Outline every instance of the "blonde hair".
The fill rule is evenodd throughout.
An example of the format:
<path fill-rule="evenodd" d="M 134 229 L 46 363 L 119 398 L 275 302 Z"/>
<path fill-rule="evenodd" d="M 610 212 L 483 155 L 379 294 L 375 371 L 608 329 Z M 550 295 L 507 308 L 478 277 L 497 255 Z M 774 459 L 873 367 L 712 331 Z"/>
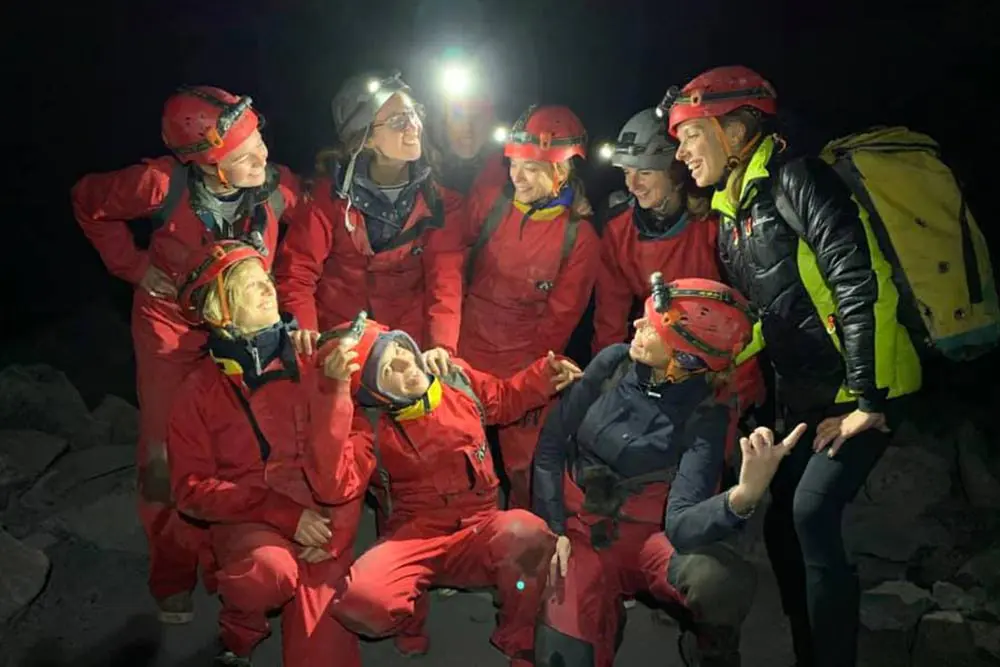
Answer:
<path fill-rule="evenodd" d="M 255 266 L 261 268 L 260 262 L 254 258 L 249 258 L 241 261 L 226 270 L 223 274 L 222 288 L 225 293 L 225 302 L 228 309 L 228 323 L 236 329 L 237 335 L 243 336 L 253 332 L 241 329 L 233 319 L 235 314 L 245 306 L 246 288 L 252 278 L 251 269 Z M 203 318 L 213 326 L 217 326 L 226 320 L 223 305 L 223 301 L 219 293 L 218 283 L 214 282 L 207 286 L 201 311 Z"/>
<path fill-rule="evenodd" d="M 574 164 L 571 159 L 560 163 L 552 163 L 552 172 L 551 176 L 554 188 L 556 184 L 556 178 L 560 177 L 559 170 L 565 170 L 565 178 L 559 186 L 560 189 L 566 185 L 570 187 L 573 194 L 571 203 L 569 208 L 572 213 L 579 217 L 589 217 L 593 211 L 590 203 L 586 196 L 584 184 L 581 179 L 577 176 Z"/>

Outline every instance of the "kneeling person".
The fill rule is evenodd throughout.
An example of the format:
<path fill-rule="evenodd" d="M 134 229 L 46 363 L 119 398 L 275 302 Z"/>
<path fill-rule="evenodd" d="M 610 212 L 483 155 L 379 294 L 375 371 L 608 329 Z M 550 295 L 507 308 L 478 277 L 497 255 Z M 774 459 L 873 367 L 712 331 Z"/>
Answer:
<path fill-rule="evenodd" d="M 431 375 L 415 342 L 408 335 L 361 319 L 333 335 L 340 339 L 320 344 L 320 356 L 328 366 L 342 367 L 349 359 L 357 369 L 349 386 L 360 409 L 355 413 L 352 440 L 357 447 L 362 440 L 374 454 L 377 466 L 376 494 L 385 517 L 383 538 L 352 565 L 343 593 L 332 606 L 333 613 L 344 625 L 370 637 L 397 634 L 397 648 L 410 653 L 427 651 L 427 638 L 422 635 L 419 603 L 432 585 L 466 588 L 497 587 L 500 608 L 499 623 L 491 641 L 516 665 L 531 665 L 534 627 L 556 538 L 539 518 L 524 510 L 501 511 L 498 506 L 498 484 L 484 426 L 514 422 L 530 409 L 540 407 L 581 372 L 575 365 L 550 353 L 507 380 L 500 380 L 452 360 L 444 378 Z"/>
<path fill-rule="evenodd" d="M 739 667 L 739 629 L 751 606 L 756 584 L 755 570 L 721 541 L 743 525 L 754 503 L 760 499 L 780 460 L 803 431 L 800 427 L 788 442 L 766 451 L 758 446 L 764 433 L 745 443 L 741 484 L 732 492 L 718 493 L 724 462 L 730 406 L 735 390 L 728 376 L 735 358 L 750 339 L 751 325 L 746 301 L 731 288 L 707 279 L 683 279 L 664 285 L 660 274 L 653 274 L 653 289 L 630 345 L 617 344 L 601 350 L 545 423 L 535 457 L 533 508 L 559 537 L 552 563 L 553 594 L 546 601 L 536 647 L 536 667 L 612 667 L 624 599 L 645 591 L 660 601 L 686 608 L 685 626 L 694 630 L 694 642 L 688 642 L 684 658 L 698 667 Z"/>
<path fill-rule="evenodd" d="M 371 464 L 355 457 L 346 443 L 351 411 L 350 399 L 323 392 L 322 372 L 297 354 L 290 335 L 297 326 L 280 318 L 275 290 L 258 251 L 234 240 L 214 244 L 179 289 L 179 302 L 193 320 L 209 325 L 209 356 L 191 373 L 174 403 L 169 423 L 168 447 L 173 494 L 180 513 L 209 524 L 211 543 L 219 565 L 218 588 L 223 604 L 219 619 L 222 648 L 215 664 L 236 667 L 249 666 L 252 649 L 270 633 L 266 613 L 282 608 L 283 664 L 287 667 L 310 667 L 337 656 L 339 666 L 360 667 L 359 639 L 324 612 L 334 594 L 333 583 L 342 578 L 354 556 L 352 548 Z"/>

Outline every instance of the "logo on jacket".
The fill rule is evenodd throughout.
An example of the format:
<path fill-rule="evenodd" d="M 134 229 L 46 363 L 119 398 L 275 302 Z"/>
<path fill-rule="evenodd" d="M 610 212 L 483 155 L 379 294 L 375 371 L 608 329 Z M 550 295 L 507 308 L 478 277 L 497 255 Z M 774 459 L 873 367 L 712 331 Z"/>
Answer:
<path fill-rule="evenodd" d="M 480 463 L 483 463 L 485 460 L 487 452 L 487 441 L 484 440 L 475 451 L 474 454 L 475 459 Z"/>
<path fill-rule="evenodd" d="M 514 424 L 520 427 L 538 427 L 541 423 L 541 417 L 543 408 L 535 408 L 525 413 L 523 417 Z"/>
<path fill-rule="evenodd" d="M 417 256 L 421 255 L 424 251 L 424 247 L 419 245 L 414 245 L 411 249 L 410 254 L 413 256 Z"/>
<path fill-rule="evenodd" d="M 550 280 L 545 280 L 541 281 L 536 281 L 535 284 L 536 289 L 540 291 L 547 292 L 551 291 L 554 286 L 554 281 Z"/>

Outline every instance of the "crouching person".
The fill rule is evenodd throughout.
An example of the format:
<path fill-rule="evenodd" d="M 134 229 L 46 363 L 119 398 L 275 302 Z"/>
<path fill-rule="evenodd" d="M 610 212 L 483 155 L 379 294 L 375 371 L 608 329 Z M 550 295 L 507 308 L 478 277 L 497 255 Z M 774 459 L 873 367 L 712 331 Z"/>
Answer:
<path fill-rule="evenodd" d="M 211 246 L 203 262 L 187 274 L 179 290 L 179 302 L 192 319 L 209 327 L 208 357 L 188 378 L 171 411 L 168 440 L 173 493 L 181 513 L 209 524 L 211 541 L 218 563 L 218 589 L 223 604 L 219 619 L 222 648 L 215 665 L 249 667 L 252 649 L 270 633 L 266 614 L 281 608 L 284 666 L 309 667 L 337 657 L 337 665 L 360 667 L 359 640 L 326 612 L 336 584 L 350 565 L 363 496 L 373 464 L 355 456 L 349 441 L 351 406 L 349 394 L 339 395 L 322 382 L 324 372 L 336 377 L 336 369 L 318 369 L 297 354 L 290 335 L 296 327 L 280 317 L 275 290 L 260 255 L 251 247 L 234 241 L 223 241 Z"/>
<path fill-rule="evenodd" d="M 682 627 L 693 630 L 693 641 L 683 642 L 686 664 L 702 667 L 738 667 L 740 627 L 751 606 L 756 584 L 755 569 L 721 541 L 742 526 L 790 444 L 757 457 L 749 442 L 744 443 L 743 476 L 756 482 L 735 492 L 719 493 L 733 389 L 728 379 L 735 357 L 751 338 L 751 322 L 745 300 L 731 288 L 707 279 L 683 279 L 664 285 L 660 274 L 653 274 L 653 288 L 631 344 L 616 344 L 601 351 L 561 400 L 543 428 L 534 465 L 533 509 L 559 537 L 552 561 L 552 595 L 546 600 L 536 642 L 537 667 L 612 667 L 616 636 L 623 618 L 623 600 L 642 592 L 684 611 Z"/>
<path fill-rule="evenodd" d="M 355 562 L 331 610 L 346 627 L 368 636 L 396 635 L 396 647 L 405 654 L 424 653 L 429 649 L 421 618 L 426 591 L 433 585 L 463 588 L 496 587 L 499 601 L 499 622 L 491 641 L 517 666 L 531 666 L 534 628 L 556 539 L 541 520 L 526 510 L 501 511 L 498 506 L 498 483 L 484 429 L 488 424 L 511 423 L 528 411 L 543 405 L 581 372 L 569 361 L 550 354 L 505 381 L 450 360 L 443 376 L 431 375 L 419 348 L 409 335 L 364 320 L 364 313 L 353 324 L 333 333 L 335 340 L 320 343 L 321 359 L 349 358 L 357 369 L 349 384 L 357 404 L 352 439 L 367 443 L 377 464 L 376 494 L 386 519 L 382 539 Z"/>

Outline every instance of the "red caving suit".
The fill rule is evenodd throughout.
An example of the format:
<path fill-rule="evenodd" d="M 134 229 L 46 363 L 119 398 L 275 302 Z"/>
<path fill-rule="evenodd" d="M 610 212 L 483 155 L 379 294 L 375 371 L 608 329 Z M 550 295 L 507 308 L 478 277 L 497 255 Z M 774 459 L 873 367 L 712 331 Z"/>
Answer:
<path fill-rule="evenodd" d="M 463 210 L 459 195 L 434 185 L 444 215 L 439 220 L 422 191 L 418 191 L 400 232 L 385 249 L 374 253 L 367 231 L 369 220 L 358 201 L 349 210 L 350 227 L 345 221 L 346 199 L 335 196 L 331 178 L 320 178 L 313 186 L 311 198 L 293 213 L 275 268 L 280 303 L 297 318 L 301 328 L 323 331 L 354 318 L 362 308 L 384 325 L 408 332 L 423 349 L 442 347 L 453 353 L 457 346 L 461 308 L 461 271 L 463 259 L 461 236 Z"/>
<path fill-rule="evenodd" d="M 622 193 L 618 192 L 611 195 L 606 221 L 601 232 L 601 258 L 595 289 L 594 339 L 591 346 L 594 355 L 611 345 L 627 341 L 633 316 L 641 313 L 634 306 L 644 302 L 651 292 L 649 279 L 652 272 L 662 272 L 665 282 L 683 278 L 703 278 L 724 282 L 717 256 L 718 219 L 714 214 L 695 219 L 687 215 L 667 231 L 652 235 L 641 233 L 635 202 Z M 765 386 L 757 360 L 752 357 L 737 368 L 733 382 L 737 392 L 738 407 L 734 412 L 728 441 L 730 451 L 736 442 L 738 418 L 747 409 L 764 402 Z"/>
<path fill-rule="evenodd" d="M 588 220 L 579 220 L 576 240 L 568 257 L 563 261 L 563 246 L 570 213 L 564 205 L 533 211 L 529 217 L 523 205 L 512 203 L 507 208 L 499 225 L 476 257 L 473 277 L 465 292 L 458 355 L 474 367 L 500 377 L 510 377 L 550 350 L 559 353 L 563 351 L 588 305 L 599 259 L 599 240 Z M 510 484 L 510 508 L 530 508 L 530 468 L 539 433 L 548 410 L 547 404 L 513 424 L 501 425 L 498 435 L 504 464 Z M 493 205 L 504 193 L 506 185 L 484 177 L 480 182 L 481 187 L 469 194 L 467 245 L 474 243 Z"/>
<path fill-rule="evenodd" d="M 150 591 L 157 600 L 195 588 L 197 577 L 197 544 L 203 540 L 200 531 L 177 517 L 167 492 L 165 439 L 169 412 L 176 391 L 200 360 L 206 337 L 204 330 L 190 327 L 174 301 L 150 296 L 145 290 L 137 289 L 134 293 L 131 319 L 137 371 L 137 392 L 140 411 L 140 432 L 137 457 L 140 485 L 139 512 L 150 546 Z M 74 214 L 85 234 L 97 250 L 110 273 L 137 286 L 149 266 L 154 265 L 176 281 L 189 267 L 191 253 L 222 237 L 214 234 L 192 209 L 189 188 L 185 190 L 167 220 L 152 234 L 148 251 L 137 248 L 127 222 L 149 217 L 164 203 L 176 161 L 171 157 L 160 157 L 115 172 L 88 174 L 71 190 Z M 284 166 L 272 166 L 287 210 L 294 208 L 299 193 L 297 178 Z M 278 221 L 266 200 L 260 204 L 268 217 L 262 240 L 269 251 L 264 261 L 270 266 L 278 238 Z M 237 236 L 246 230 L 235 229 Z"/>
<path fill-rule="evenodd" d="M 327 613 L 337 585 L 353 559 L 353 546 L 367 482 L 373 466 L 366 452 L 355 452 L 348 436 L 352 407 L 349 388 L 321 391 L 317 382 L 321 372 L 307 362 L 297 363 L 302 378 L 276 377 L 250 392 L 235 368 L 222 373 L 211 360 L 204 360 L 184 385 L 170 417 L 169 447 L 173 490 L 179 511 L 210 524 L 211 543 L 219 566 L 218 586 L 223 605 L 219 620 L 224 646 L 240 656 L 246 656 L 270 633 L 265 613 L 282 607 L 283 664 L 287 667 L 313 667 L 335 657 L 338 665 L 361 667 L 358 639 Z M 300 517 L 307 507 L 327 516 L 333 536 L 327 546 L 331 559 L 310 564 L 297 558 L 302 547 L 293 541 Z M 236 392 L 243 394 L 265 439 L 259 441 Z M 280 369 L 284 363 L 278 358 L 266 370 Z"/>
<path fill-rule="evenodd" d="M 389 493 L 381 483 L 378 495 L 388 515 L 383 538 L 352 565 L 343 595 L 333 605 L 333 614 L 346 626 L 364 634 L 376 636 L 399 632 L 423 645 L 421 601 L 430 585 L 466 588 L 496 586 L 500 604 L 499 623 L 491 641 L 514 661 L 530 659 L 534 631 L 555 539 L 539 518 L 525 510 L 502 511 L 498 507 L 498 482 L 485 433 L 485 423 L 506 423 L 545 403 L 553 393 L 545 359 L 540 359 L 505 381 L 463 366 L 480 405 L 462 390 L 435 379 L 426 397 L 430 410 L 412 419 L 380 413 L 377 423 L 377 442 L 382 462 L 379 478 L 387 474 Z M 374 439 L 370 420 L 360 409 L 355 416 L 352 439 L 371 448 Z"/>

